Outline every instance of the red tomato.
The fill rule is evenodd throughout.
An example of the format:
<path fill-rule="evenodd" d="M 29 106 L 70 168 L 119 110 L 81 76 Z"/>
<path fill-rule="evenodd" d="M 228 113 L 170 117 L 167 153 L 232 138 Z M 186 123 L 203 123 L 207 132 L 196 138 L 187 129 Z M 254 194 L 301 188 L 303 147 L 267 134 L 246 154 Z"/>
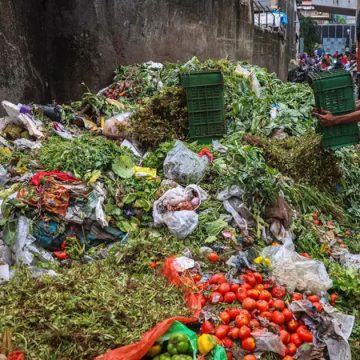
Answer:
<path fill-rule="evenodd" d="M 237 300 L 241 303 L 247 296 L 247 290 L 243 288 L 240 287 L 237 292 L 236 294 Z"/>
<path fill-rule="evenodd" d="M 257 309 L 261 312 L 267 311 L 269 306 L 268 307 L 268 302 L 264 300 L 258 300 L 256 303 L 256 309 Z"/>
<path fill-rule="evenodd" d="M 281 360 L 293 360 L 295 359 L 291 356 L 287 355 Z"/>
<path fill-rule="evenodd" d="M 251 330 L 248 326 L 244 325 L 240 327 L 239 332 L 239 339 L 243 340 L 250 336 L 251 334 Z"/>
<path fill-rule="evenodd" d="M 244 360 L 257 360 L 255 356 L 251 354 L 247 354 L 249 355 L 245 355 L 243 359 Z"/>
<path fill-rule="evenodd" d="M 293 317 L 293 313 L 289 309 L 285 308 L 282 312 L 284 316 L 286 322 L 287 322 L 291 321 Z"/>
<path fill-rule="evenodd" d="M 223 301 L 223 297 L 221 293 L 215 291 L 211 293 L 209 302 L 212 304 L 217 304 L 222 302 Z"/>
<path fill-rule="evenodd" d="M 234 340 L 236 340 L 240 337 L 239 336 L 240 329 L 236 327 L 234 327 L 230 329 L 227 335 L 228 335 L 228 337 Z"/>
<path fill-rule="evenodd" d="M 217 291 L 221 293 L 223 295 L 224 295 L 231 290 L 230 284 L 226 283 L 222 283 L 218 288 Z"/>
<path fill-rule="evenodd" d="M 240 309 L 240 315 L 246 315 L 249 319 L 249 320 L 251 319 L 251 315 L 249 311 L 245 309 Z"/>
<path fill-rule="evenodd" d="M 222 341 L 223 346 L 226 348 L 233 348 L 234 346 L 234 344 L 232 340 L 227 337 L 225 337 Z"/>
<path fill-rule="evenodd" d="M 231 320 L 233 320 L 237 317 L 236 316 L 240 314 L 240 309 L 238 308 L 231 308 L 227 309 L 227 310 L 230 316 Z"/>
<path fill-rule="evenodd" d="M 233 358 L 233 356 L 231 352 L 229 351 L 226 352 L 227 360 L 232 360 Z"/>
<path fill-rule="evenodd" d="M 319 225 L 321 224 L 321 221 L 318 219 L 314 219 L 313 222 L 314 224 Z"/>
<path fill-rule="evenodd" d="M 280 330 L 280 338 L 283 344 L 285 344 L 285 345 L 289 343 L 290 339 L 290 334 L 285 330 Z"/>
<path fill-rule="evenodd" d="M 332 293 L 331 295 L 330 293 L 330 303 L 331 305 L 335 305 L 336 302 L 338 298 L 338 295 L 336 293 Z"/>
<path fill-rule="evenodd" d="M 297 350 L 297 348 L 295 344 L 291 343 L 289 343 L 286 348 L 285 353 L 287 355 L 295 355 L 295 354 Z"/>
<path fill-rule="evenodd" d="M 233 303 L 236 299 L 236 294 L 233 292 L 227 292 L 224 296 L 224 302 L 229 304 Z"/>
<path fill-rule="evenodd" d="M 299 326 L 299 322 L 294 319 L 291 320 L 291 321 L 287 323 L 287 326 L 290 332 L 294 333 L 297 329 Z"/>
<path fill-rule="evenodd" d="M 230 329 L 228 325 L 224 325 L 222 324 L 218 326 L 215 331 L 215 336 L 221 340 L 223 340 L 227 335 Z"/>
<path fill-rule="evenodd" d="M 252 274 L 243 274 L 239 276 L 241 277 L 240 278 L 244 280 L 245 282 L 249 284 L 253 287 L 257 285 L 257 282 L 255 276 Z"/>
<path fill-rule="evenodd" d="M 230 322 L 230 314 L 228 312 L 224 311 L 222 312 L 221 312 L 219 316 L 223 324 L 229 324 Z"/>
<path fill-rule="evenodd" d="M 205 321 L 202 325 L 200 331 L 201 333 L 210 334 L 214 334 L 215 332 L 215 328 L 213 324 L 209 321 Z"/>
<path fill-rule="evenodd" d="M 157 262 L 153 261 L 149 263 L 149 266 L 152 268 L 156 268 L 157 266 Z"/>
<path fill-rule="evenodd" d="M 284 301 L 276 299 L 277 300 L 273 300 L 271 304 L 271 307 L 276 308 L 274 309 L 279 310 L 281 311 L 285 309 L 285 305 Z"/>
<path fill-rule="evenodd" d="M 224 275 L 222 274 L 215 274 L 210 278 L 209 283 L 212 284 L 219 284 L 226 283 L 227 281 Z"/>
<path fill-rule="evenodd" d="M 259 295 L 259 300 L 261 300 L 270 301 L 272 297 L 272 296 L 270 292 L 266 290 L 262 290 Z"/>
<path fill-rule="evenodd" d="M 286 289 L 282 286 L 276 286 L 272 289 L 271 293 L 273 297 L 280 299 L 284 298 L 286 294 Z"/>
<path fill-rule="evenodd" d="M 242 339 L 241 345 L 244 350 L 248 351 L 252 351 L 254 350 L 256 346 L 255 339 L 253 337 L 249 337 L 243 340 Z"/>
<path fill-rule="evenodd" d="M 206 297 L 205 299 L 204 295 L 200 295 L 200 299 L 201 307 L 204 307 L 206 304 Z"/>
<path fill-rule="evenodd" d="M 255 278 L 258 284 L 262 284 L 263 283 L 263 279 L 262 275 L 258 272 L 254 272 L 253 275 Z"/>
<path fill-rule="evenodd" d="M 252 289 L 253 288 L 250 284 L 246 283 L 242 284 L 241 283 L 240 288 L 242 288 L 246 290 Z"/>
<path fill-rule="evenodd" d="M 193 280 L 196 282 L 200 281 L 202 277 L 200 274 L 196 274 L 193 276 Z"/>
<path fill-rule="evenodd" d="M 254 329 L 260 328 L 260 324 L 258 320 L 254 319 L 251 319 L 249 322 L 248 326 L 249 326 L 251 330 L 256 330 Z"/>
<path fill-rule="evenodd" d="M 319 217 L 319 213 L 318 212 L 314 212 L 313 214 L 312 212 L 312 216 L 315 218 Z"/>
<path fill-rule="evenodd" d="M 278 311 L 274 311 L 272 315 L 272 322 L 276 323 L 274 324 L 278 324 L 280 325 L 284 323 L 285 322 L 285 318 L 282 312 Z"/>
<path fill-rule="evenodd" d="M 235 320 L 235 323 L 238 328 L 242 328 L 241 327 L 248 324 L 250 320 L 249 316 L 242 314 L 241 314 L 237 316 Z"/>
<path fill-rule="evenodd" d="M 323 308 L 322 304 L 319 302 L 313 302 L 312 304 L 316 309 L 318 312 L 322 312 Z"/>
<path fill-rule="evenodd" d="M 270 321 L 272 320 L 272 313 L 269 311 L 265 311 L 261 313 L 260 314 L 259 316 L 266 319 Z"/>
<path fill-rule="evenodd" d="M 255 289 L 260 291 L 260 292 L 264 290 L 264 285 L 262 284 L 257 284 L 255 287 Z"/>
<path fill-rule="evenodd" d="M 249 297 L 248 297 L 244 299 L 242 303 L 242 307 L 247 310 L 248 310 L 252 311 L 251 310 L 255 309 L 256 305 L 256 301 L 253 299 Z"/>
<path fill-rule="evenodd" d="M 294 333 L 290 335 L 290 339 L 291 343 L 295 344 L 296 348 L 297 347 L 301 346 L 302 342 L 301 338 L 300 337 L 297 333 Z"/>
<path fill-rule="evenodd" d="M 259 296 L 260 293 L 259 290 L 253 289 L 249 289 L 247 293 L 248 293 L 248 297 L 253 298 L 251 299 L 257 300 Z"/>
<path fill-rule="evenodd" d="M 319 296 L 315 295 L 310 295 L 306 298 L 311 302 L 313 303 L 315 302 L 319 302 L 320 300 Z"/>
<path fill-rule="evenodd" d="M 220 258 L 218 254 L 214 252 L 210 252 L 207 256 L 207 258 L 210 262 L 215 263 L 219 262 Z"/>
<path fill-rule="evenodd" d="M 299 327 L 296 332 L 300 338 L 302 342 L 309 342 L 309 343 L 313 342 L 313 337 L 312 333 L 308 330 L 303 328 L 304 327 Z"/>
<path fill-rule="evenodd" d="M 236 293 L 240 286 L 239 284 L 231 284 L 231 291 Z"/>
<path fill-rule="evenodd" d="M 309 259 L 311 259 L 311 257 L 307 252 L 303 252 L 301 253 L 300 254 L 300 255 Z"/>
<path fill-rule="evenodd" d="M 292 301 L 302 300 L 303 299 L 303 295 L 300 293 L 294 292 L 292 296 Z"/>

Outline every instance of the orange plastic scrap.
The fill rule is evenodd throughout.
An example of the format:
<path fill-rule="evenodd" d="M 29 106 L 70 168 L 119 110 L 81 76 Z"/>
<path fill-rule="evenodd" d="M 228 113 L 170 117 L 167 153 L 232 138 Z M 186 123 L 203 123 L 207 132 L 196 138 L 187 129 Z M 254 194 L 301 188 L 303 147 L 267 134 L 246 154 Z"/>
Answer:
<path fill-rule="evenodd" d="M 185 273 L 182 275 L 180 275 L 174 266 L 175 256 L 167 258 L 164 263 L 162 273 L 168 280 L 172 284 L 178 287 L 184 287 L 185 298 L 186 304 L 193 313 L 194 317 L 198 318 L 202 307 L 201 302 L 202 295 L 200 289 L 196 285 L 193 279 L 190 275 Z"/>
<path fill-rule="evenodd" d="M 184 323 L 184 324 L 196 322 L 198 319 L 185 317 L 177 316 L 167 319 L 155 325 L 152 329 L 145 333 L 140 341 L 136 343 L 121 347 L 117 349 L 109 351 L 102 356 L 95 359 L 96 360 L 139 360 L 143 358 L 157 340 L 159 338 L 167 332 L 173 323 L 173 322 L 178 321 Z"/>

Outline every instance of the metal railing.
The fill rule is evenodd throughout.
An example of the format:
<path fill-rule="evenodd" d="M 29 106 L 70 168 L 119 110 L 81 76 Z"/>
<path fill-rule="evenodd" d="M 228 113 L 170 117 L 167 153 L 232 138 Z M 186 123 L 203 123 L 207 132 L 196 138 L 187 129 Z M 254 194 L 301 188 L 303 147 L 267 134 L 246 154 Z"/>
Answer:
<path fill-rule="evenodd" d="M 254 10 L 254 23 L 257 27 L 258 26 L 274 30 L 274 29 L 279 28 L 280 28 L 280 18 L 279 21 L 279 25 L 277 22 L 276 16 L 273 14 L 271 9 L 267 6 L 262 5 L 259 1 L 254 0 L 253 2 Z"/>

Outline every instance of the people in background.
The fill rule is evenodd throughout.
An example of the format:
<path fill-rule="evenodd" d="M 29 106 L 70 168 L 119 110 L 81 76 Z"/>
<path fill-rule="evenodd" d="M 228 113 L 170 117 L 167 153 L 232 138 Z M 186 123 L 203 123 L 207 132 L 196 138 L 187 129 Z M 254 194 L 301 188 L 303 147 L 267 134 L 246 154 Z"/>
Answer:
<path fill-rule="evenodd" d="M 342 56 L 342 63 L 345 67 L 348 63 L 348 58 L 346 54 Z"/>
<path fill-rule="evenodd" d="M 334 68 L 337 69 L 342 69 L 344 67 L 343 62 L 343 56 L 342 54 L 338 54 L 336 64 L 335 62 Z"/>

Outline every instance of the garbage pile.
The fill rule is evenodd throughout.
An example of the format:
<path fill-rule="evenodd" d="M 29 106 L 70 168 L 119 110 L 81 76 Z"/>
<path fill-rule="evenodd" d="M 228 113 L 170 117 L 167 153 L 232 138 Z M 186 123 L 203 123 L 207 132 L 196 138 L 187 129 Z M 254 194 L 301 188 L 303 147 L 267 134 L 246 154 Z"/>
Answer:
<path fill-rule="evenodd" d="M 0 329 L 4 339 L 0 352 L 6 360 L 17 354 L 27 359 L 174 359 L 245 359 L 322 359 L 339 360 L 356 359 L 360 351 L 360 245 L 360 154 L 357 146 L 331 151 L 320 148 L 321 137 L 316 131 L 317 121 L 312 115 L 314 103 L 311 88 L 304 84 L 284 83 L 263 69 L 243 63 L 225 60 L 201 62 L 194 58 L 183 64 L 162 64 L 150 62 L 139 65 L 120 66 L 115 72 L 113 83 L 95 94 L 87 90 L 81 100 L 67 105 L 13 104 L 5 100 L 1 103 L 7 114 L 0 122 Z M 224 78 L 227 136 L 208 145 L 189 141 L 185 90 L 179 84 L 179 74 L 202 70 L 220 70 Z"/>

